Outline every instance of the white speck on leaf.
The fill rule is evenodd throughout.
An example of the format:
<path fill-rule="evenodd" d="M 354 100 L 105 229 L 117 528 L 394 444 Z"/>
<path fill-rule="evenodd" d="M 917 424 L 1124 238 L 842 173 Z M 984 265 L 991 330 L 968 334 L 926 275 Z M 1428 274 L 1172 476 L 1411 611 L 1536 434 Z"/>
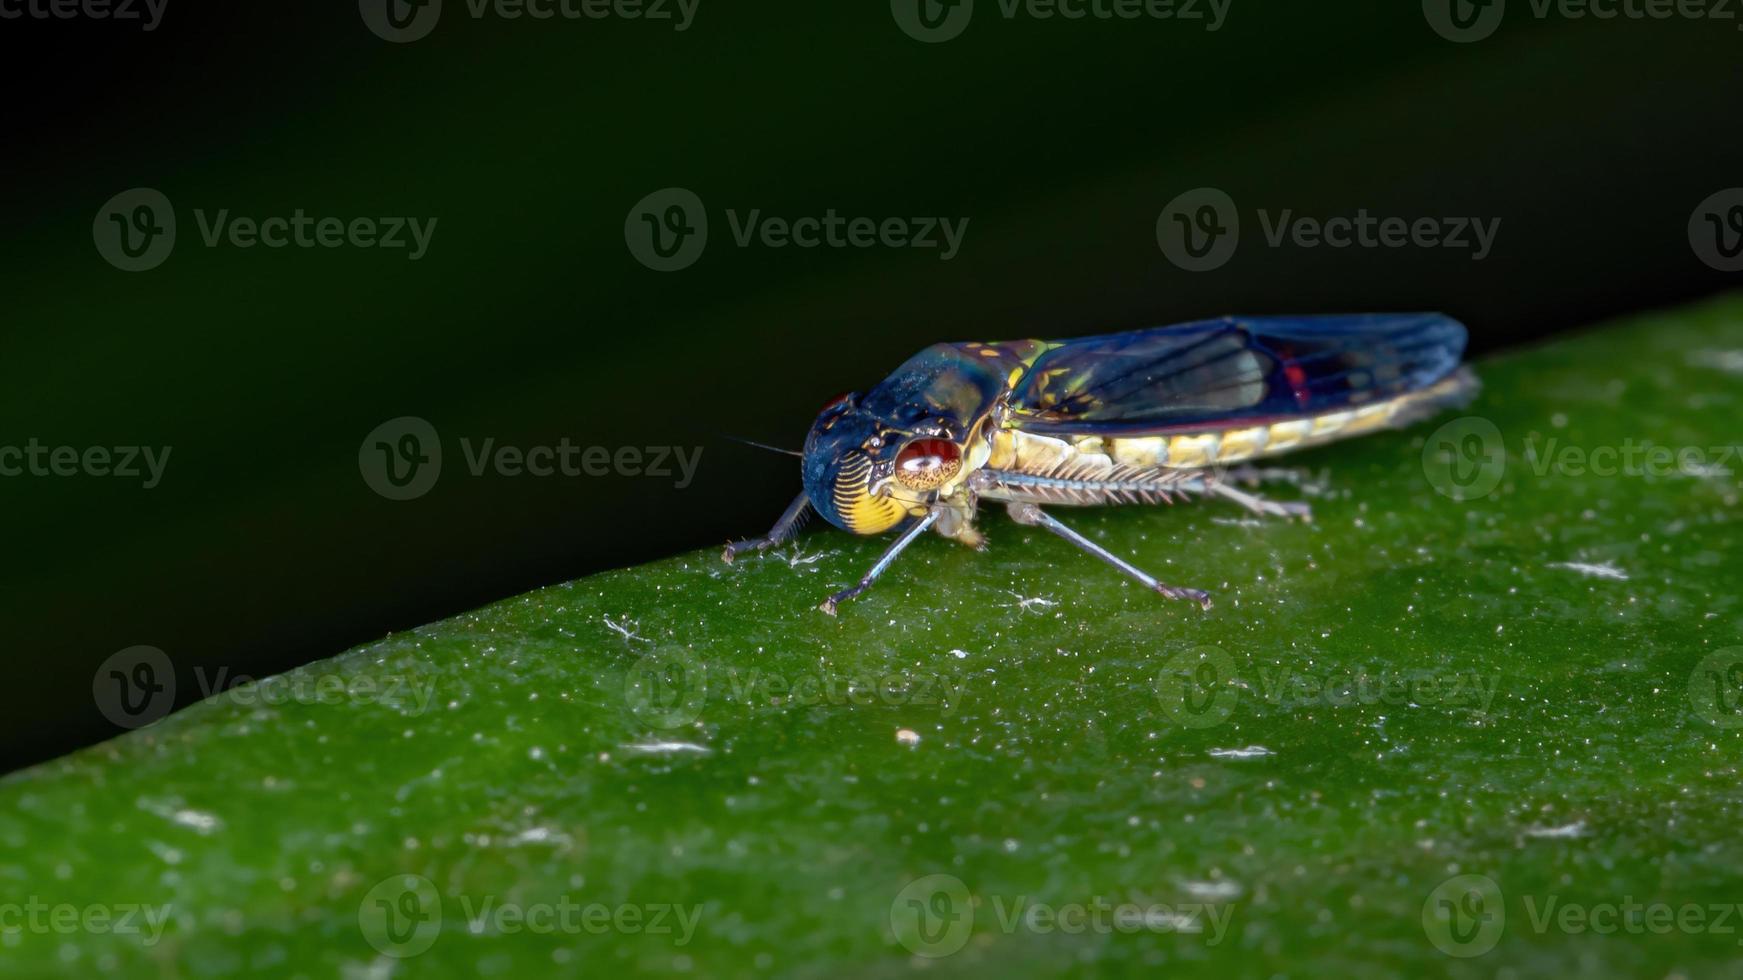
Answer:
<path fill-rule="evenodd" d="M 1256 745 L 1250 745 L 1242 748 L 1233 748 L 1211 749 L 1208 753 L 1211 757 L 1218 758 L 1243 759 L 1257 758 L 1276 754 L 1267 747 Z"/>
<path fill-rule="evenodd" d="M 141 800 L 138 805 L 141 809 L 167 820 L 177 825 L 191 829 L 202 835 L 208 835 L 223 828 L 223 821 L 214 814 L 177 805 L 180 801 L 173 803 L 150 800 Z"/>
<path fill-rule="evenodd" d="M 1188 881 L 1183 884 L 1184 889 L 1195 898 L 1203 900 L 1215 900 L 1228 901 L 1239 897 L 1243 890 L 1238 882 L 1224 879 L 1215 881 Z"/>
<path fill-rule="evenodd" d="M 1686 360 L 1690 366 L 1715 368 L 1725 372 L 1743 374 L 1743 350 L 1718 350 L 1705 349 L 1690 352 Z"/>
<path fill-rule="evenodd" d="M 1547 567 L 1565 569 L 1577 572 L 1584 576 L 1619 581 L 1626 581 L 1629 577 L 1627 572 L 1615 566 L 1613 562 L 1607 561 L 1600 564 L 1596 564 L 1581 562 L 1564 562 L 1552 563 Z"/>
<path fill-rule="evenodd" d="M 1022 611 L 1037 611 L 1035 607 L 1045 608 L 1060 605 L 1057 601 L 1042 596 L 1030 597 L 1024 597 L 1020 593 L 1010 590 L 1004 590 L 1018 600 L 1013 606 Z M 1004 608 L 1012 608 L 1011 605 Z"/>
<path fill-rule="evenodd" d="M 625 642 L 635 641 L 650 642 L 635 632 L 636 621 L 627 618 L 621 623 L 615 622 L 607 615 L 601 617 L 604 624 L 607 628 L 621 636 Z"/>
<path fill-rule="evenodd" d="M 1537 838 L 1575 838 L 1583 835 L 1585 828 L 1585 821 L 1578 820 L 1573 823 L 1555 827 L 1535 827 L 1527 828 L 1525 832 L 1526 836 Z"/>
<path fill-rule="evenodd" d="M 623 750 L 646 754 L 678 754 L 685 753 L 708 754 L 712 751 L 708 747 L 686 742 L 662 741 L 645 743 L 619 745 Z"/>

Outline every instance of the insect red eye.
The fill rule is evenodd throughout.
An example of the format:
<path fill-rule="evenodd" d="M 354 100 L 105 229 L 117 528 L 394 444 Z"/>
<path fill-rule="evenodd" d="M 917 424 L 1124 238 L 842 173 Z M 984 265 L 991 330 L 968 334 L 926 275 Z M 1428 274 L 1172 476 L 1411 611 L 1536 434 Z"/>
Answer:
<path fill-rule="evenodd" d="M 948 440 L 923 439 L 908 443 L 897 456 L 895 476 L 898 482 L 909 488 L 918 490 L 933 489 L 945 483 L 960 470 L 961 454 L 958 446 Z"/>

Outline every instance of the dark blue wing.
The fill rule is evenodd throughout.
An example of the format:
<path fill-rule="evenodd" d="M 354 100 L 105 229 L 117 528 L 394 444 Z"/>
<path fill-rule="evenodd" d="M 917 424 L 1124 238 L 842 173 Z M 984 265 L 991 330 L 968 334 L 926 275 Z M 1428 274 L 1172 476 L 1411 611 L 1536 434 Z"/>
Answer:
<path fill-rule="evenodd" d="M 1339 410 L 1390 398 L 1435 384 L 1457 368 L 1467 340 L 1464 325 L 1439 313 L 1225 318 L 1066 341 L 1040 355 L 1013 388 L 1011 425 L 1039 433 L 1083 433 L 1136 434 L 1226 427 L 1228 422 L 1282 419 Z"/>

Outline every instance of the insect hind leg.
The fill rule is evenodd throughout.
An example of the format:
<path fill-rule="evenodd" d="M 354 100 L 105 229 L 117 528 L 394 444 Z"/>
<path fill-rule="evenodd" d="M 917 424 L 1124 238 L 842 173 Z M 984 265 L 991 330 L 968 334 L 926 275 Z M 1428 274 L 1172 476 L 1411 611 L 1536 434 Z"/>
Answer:
<path fill-rule="evenodd" d="M 1298 517 L 1306 523 L 1312 520 L 1312 510 L 1310 505 L 1304 502 L 1275 501 L 1243 491 L 1225 482 L 1217 481 L 1207 487 L 1209 492 L 1233 501 L 1254 514 L 1287 518 Z"/>
<path fill-rule="evenodd" d="M 1169 598 L 1197 602 L 1202 609 L 1208 610 L 1212 604 L 1209 594 L 1201 590 L 1164 584 L 1135 566 L 1113 554 L 1051 516 L 1032 503 L 1022 502 L 1011 502 L 1006 505 L 1011 518 L 1019 524 L 1042 527 L 1138 581 L 1150 590 Z"/>
<path fill-rule="evenodd" d="M 1270 482 L 1281 482 L 1299 486 L 1307 477 L 1306 470 L 1296 468 L 1276 466 L 1256 466 L 1249 463 L 1242 463 L 1227 468 L 1221 471 L 1221 479 L 1254 487 Z"/>

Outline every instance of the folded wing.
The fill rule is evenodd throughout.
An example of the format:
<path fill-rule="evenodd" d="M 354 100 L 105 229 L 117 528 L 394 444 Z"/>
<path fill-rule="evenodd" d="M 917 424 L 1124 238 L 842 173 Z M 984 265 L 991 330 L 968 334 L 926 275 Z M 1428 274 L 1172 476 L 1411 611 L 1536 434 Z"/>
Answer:
<path fill-rule="evenodd" d="M 1061 342 L 1038 357 L 1014 387 L 1009 424 L 1042 434 L 1103 433 L 1122 435 L 1219 429 L 1233 422 L 1271 421 L 1348 409 L 1428 388 L 1457 369 L 1467 340 L 1464 325 L 1439 313 L 1223 318 Z"/>

